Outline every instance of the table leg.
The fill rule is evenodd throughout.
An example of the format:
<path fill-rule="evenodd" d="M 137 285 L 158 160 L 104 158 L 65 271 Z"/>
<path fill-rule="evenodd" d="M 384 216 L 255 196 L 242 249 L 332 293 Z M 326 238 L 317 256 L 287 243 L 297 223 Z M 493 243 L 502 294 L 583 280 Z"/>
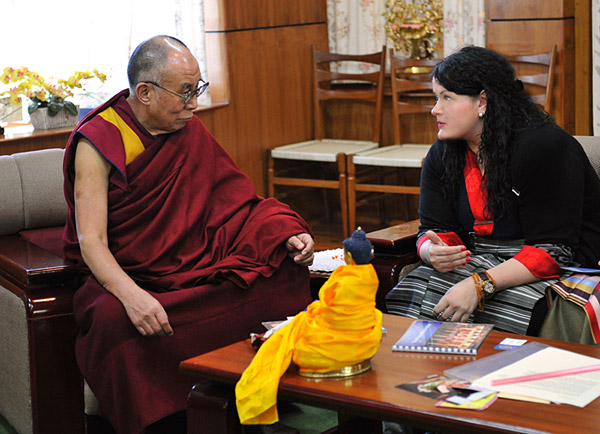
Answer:
<path fill-rule="evenodd" d="M 338 412 L 338 426 L 335 432 L 337 434 L 362 434 L 366 433 L 373 434 L 382 434 L 382 422 L 375 420 L 366 418 L 358 417 L 350 413 Z"/>
<path fill-rule="evenodd" d="M 211 383 L 199 383 L 193 387 L 188 397 L 187 416 L 188 434 L 239 434 L 241 431 L 236 409 L 234 392 L 232 388 L 218 385 Z"/>

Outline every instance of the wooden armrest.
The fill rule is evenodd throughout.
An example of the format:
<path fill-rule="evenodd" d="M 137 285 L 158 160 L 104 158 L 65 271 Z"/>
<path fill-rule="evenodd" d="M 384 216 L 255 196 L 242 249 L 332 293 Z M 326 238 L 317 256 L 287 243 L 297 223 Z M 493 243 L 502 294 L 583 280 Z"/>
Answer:
<path fill-rule="evenodd" d="M 0 236 L 0 292 L 8 291 L 20 299 L 25 309 L 25 318 L 27 326 L 27 346 L 29 362 L 27 369 L 30 381 L 25 384 L 22 378 L 14 379 L 28 388 L 31 398 L 31 408 L 23 410 L 32 413 L 34 432 L 39 433 L 85 433 L 83 389 L 83 381 L 75 359 L 75 341 L 78 331 L 73 312 L 73 297 L 78 268 L 52 253 L 16 235 Z M 13 319 L 8 318 L 9 325 Z M 15 314 L 20 315 L 20 309 Z"/>
<path fill-rule="evenodd" d="M 380 230 L 368 233 L 367 237 L 373 245 L 374 249 L 374 257 L 372 263 L 377 273 L 379 281 L 379 286 L 376 298 L 376 307 L 385 313 L 386 312 L 385 301 L 385 296 L 396 284 L 401 271 L 404 266 L 415 263 L 419 261 L 416 250 L 416 240 L 418 232 L 419 220 L 414 220 Z"/>
<path fill-rule="evenodd" d="M 57 256 L 25 240 L 17 235 L 0 236 L 0 275 L 15 283 L 32 287 L 40 285 L 44 285 L 74 275 L 77 270 L 76 266 Z"/>
<path fill-rule="evenodd" d="M 373 245 L 376 256 L 389 254 L 396 255 L 410 254 L 413 253 L 416 255 L 416 239 L 420 222 L 419 220 L 413 220 L 404 223 L 368 233 L 367 237 Z"/>

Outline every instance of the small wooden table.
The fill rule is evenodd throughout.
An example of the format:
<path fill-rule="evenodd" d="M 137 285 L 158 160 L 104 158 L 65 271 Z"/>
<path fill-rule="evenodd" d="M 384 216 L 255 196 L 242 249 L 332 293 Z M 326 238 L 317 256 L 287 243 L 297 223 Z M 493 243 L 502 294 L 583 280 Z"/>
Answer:
<path fill-rule="evenodd" d="M 435 407 L 434 400 L 394 387 L 399 384 L 418 380 L 432 374 L 441 374 L 446 369 L 475 360 L 476 356 L 448 355 L 392 352 L 391 347 L 413 320 L 398 316 L 384 315 L 383 325 L 388 330 L 377 353 L 372 360 L 372 369 L 364 374 L 344 379 L 313 380 L 299 376 L 297 367 L 293 364 L 280 381 L 279 398 L 330 409 L 346 414 L 378 420 L 393 421 L 441 433 L 579 433 L 597 433 L 600 410 L 600 398 L 583 408 L 566 405 L 545 404 L 499 399 L 486 411 L 476 411 Z M 182 362 L 180 367 L 182 372 L 208 381 L 195 386 L 190 395 L 188 403 L 188 433 L 239 433 L 239 423 L 235 410 L 234 386 L 255 354 L 248 339 Z M 600 347 L 526 337 L 530 341 L 536 341 L 595 357 L 600 358 Z M 499 352 L 492 348 L 506 337 L 519 336 L 494 331 L 486 339 L 479 351 L 478 359 Z"/>

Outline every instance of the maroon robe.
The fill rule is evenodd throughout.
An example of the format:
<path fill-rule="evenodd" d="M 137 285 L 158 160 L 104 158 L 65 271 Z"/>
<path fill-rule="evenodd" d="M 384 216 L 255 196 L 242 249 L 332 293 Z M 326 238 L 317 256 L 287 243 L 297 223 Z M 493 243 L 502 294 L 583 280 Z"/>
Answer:
<path fill-rule="evenodd" d="M 286 318 L 305 308 L 310 300 L 307 268 L 296 265 L 287 256 L 284 243 L 290 236 L 309 231 L 307 224 L 288 207 L 274 200 L 258 197 L 250 182 L 196 117 L 176 133 L 151 136 L 136 119 L 126 101 L 125 90 L 88 116 L 73 133 L 66 148 L 64 168 L 65 190 L 69 213 L 63 238 L 66 257 L 84 266 L 79 249 L 74 216 L 74 159 L 77 142 L 85 136 L 113 166 L 109 179 L 108 206 L 108 232 L 109 248 L 122 268 L 141 286 L 157 298 L 166 310 L 175 335 L 168 337 L 143 337 L 136 330 L 118 299 L 101 287 L 94 277 L 88 273 L 74 297 L 74 313 L 81 330 L 76 343 L 76 355 L 81 372 L 99 401 L 101 410 L 120 434 L 141 433 L 149 424 L 185 408 L 187 395 L 194 380 L 178 373 L 178 364 L 182 360 L 248 337 L 250 331 L 260 330 L 260 321 Z M 141 153 L 127 165 L 127 150 L 131 148 L 131 130 L 143 145 Z M 100 116 L 109 106 L 127 126 Z"/>

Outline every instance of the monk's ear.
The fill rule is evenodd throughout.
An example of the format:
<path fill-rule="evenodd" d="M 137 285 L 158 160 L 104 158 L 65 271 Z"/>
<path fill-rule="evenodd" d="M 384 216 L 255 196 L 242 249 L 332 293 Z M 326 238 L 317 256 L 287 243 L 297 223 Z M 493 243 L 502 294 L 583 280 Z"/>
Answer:
<path fill-rule="evenodd" d="M 152 93 L 151 86 L 147 83 L 141 82 L 137 84 L 135 89 L 136 97 L 142 104 L 149 104 L 152 98 Z"/>

